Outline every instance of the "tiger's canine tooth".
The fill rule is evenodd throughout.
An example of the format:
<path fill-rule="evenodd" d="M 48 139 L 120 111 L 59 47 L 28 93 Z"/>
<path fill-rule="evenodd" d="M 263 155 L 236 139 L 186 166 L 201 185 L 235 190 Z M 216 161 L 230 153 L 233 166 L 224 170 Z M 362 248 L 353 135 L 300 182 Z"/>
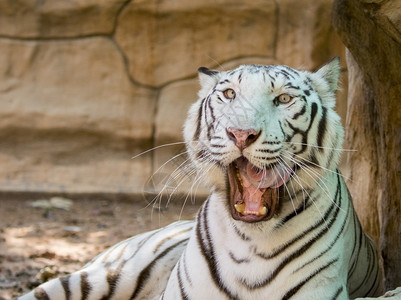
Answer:
<path fill-rule="evenodd" d="M 237 212 L 242 213 L 245 211 L 245 203 L 240 203 L 242 204 L 235 204 L 234 206 Z"/>
<path fill-rule="evenodd" d="M 267 210 L 266 206 L 264 206 L 260 208 L 258 213 L 260 214 L 258 215 L 266 215 L 267 214 Z"/>

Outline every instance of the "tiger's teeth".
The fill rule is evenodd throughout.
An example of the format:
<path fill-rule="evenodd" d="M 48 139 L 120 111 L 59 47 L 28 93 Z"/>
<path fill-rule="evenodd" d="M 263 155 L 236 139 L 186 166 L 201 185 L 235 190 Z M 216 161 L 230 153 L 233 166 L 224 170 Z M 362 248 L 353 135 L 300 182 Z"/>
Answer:
<path fill-rule="evenodd" d="M 267 214 L 267 210 L 266 206 L 261 207 L 257 213 L 253 211 L 245 211 L 245 203 L 240 203 L 242 204 L 235 204 L 234 206 L 237 212 L 241 213 L 257 215 L 261 215 L 263 216 Z"/>
<path fill-rule="evenodd" d="M 240 203 L 242 204 L 236 204 L 234 205 L 237 212 L 242 213 L 245 211 L 245 203 Z"/>
<path fill-rule="evenodd" d="M 267 210 L 266 206 L 264 206 L 260 208 L 258 213 L 260 214 L 258 215 L 266 215 L 267 214 Z"/>

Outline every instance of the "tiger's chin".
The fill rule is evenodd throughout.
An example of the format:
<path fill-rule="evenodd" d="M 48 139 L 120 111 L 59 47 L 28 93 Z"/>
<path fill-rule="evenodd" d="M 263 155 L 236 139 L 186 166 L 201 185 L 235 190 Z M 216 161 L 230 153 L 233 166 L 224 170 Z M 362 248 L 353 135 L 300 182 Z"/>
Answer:
<path fill-rule="evenodd" d="M 249 223 L 253 223 L 262 221 L 266 221 L 272 218 L 278 210 L 279 204 L 279 189 L 289 178 L 292 172 L 291 169 L 278 166 L 264 170 L 258 168 L 242 156 L 231 163 L 228 167 L 227 172 L 229 188 L 229 202 L 231 214 L 234 219 Z"/>

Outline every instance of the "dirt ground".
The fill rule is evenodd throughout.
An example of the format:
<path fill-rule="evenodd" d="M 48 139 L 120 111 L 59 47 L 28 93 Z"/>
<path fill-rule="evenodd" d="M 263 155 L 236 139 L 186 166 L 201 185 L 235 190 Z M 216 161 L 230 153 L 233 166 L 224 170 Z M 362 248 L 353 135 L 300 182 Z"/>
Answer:
<path fill-rule="evenodd" d="M 101 200 L 73 200 L 69 209 L 53 207 L 33 207 L 36 199 L 27 200 L 5 199 L 0 198 L 0 299 L 5 300 L 12 299 L 30 290 L 48 278 L 55 277 L 77 270 L 97 254 L 117 242 L 136 234 L 163 226 L 177 220 L 192 219 L 199 207 L 200 200 L 196 204 L 186 203 L 182 211 L 181 200 L 171 204 L 166 210 L 151 209 L 144 200 L 131 201 Z"/>

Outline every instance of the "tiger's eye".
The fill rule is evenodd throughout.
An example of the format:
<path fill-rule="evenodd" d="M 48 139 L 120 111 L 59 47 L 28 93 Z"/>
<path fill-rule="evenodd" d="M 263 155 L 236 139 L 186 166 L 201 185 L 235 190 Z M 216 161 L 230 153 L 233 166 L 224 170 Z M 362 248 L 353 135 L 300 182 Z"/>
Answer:
<path fill-rule="evenodd" d="M 230 89 L 226 89 L 223 93 L 224 95 L 227 99 L 231 99 L 231 100 L 235 98 L 236 94 L 234 90 L 229 88 Z"/>
<path fill-rule="evenodd" d="M 292 97 L 290 95 L 286 94 L 282 94 L 278 96 L 278 100 L 281 104 L 285 104 L 289 103 L 292 99 Z"/>

